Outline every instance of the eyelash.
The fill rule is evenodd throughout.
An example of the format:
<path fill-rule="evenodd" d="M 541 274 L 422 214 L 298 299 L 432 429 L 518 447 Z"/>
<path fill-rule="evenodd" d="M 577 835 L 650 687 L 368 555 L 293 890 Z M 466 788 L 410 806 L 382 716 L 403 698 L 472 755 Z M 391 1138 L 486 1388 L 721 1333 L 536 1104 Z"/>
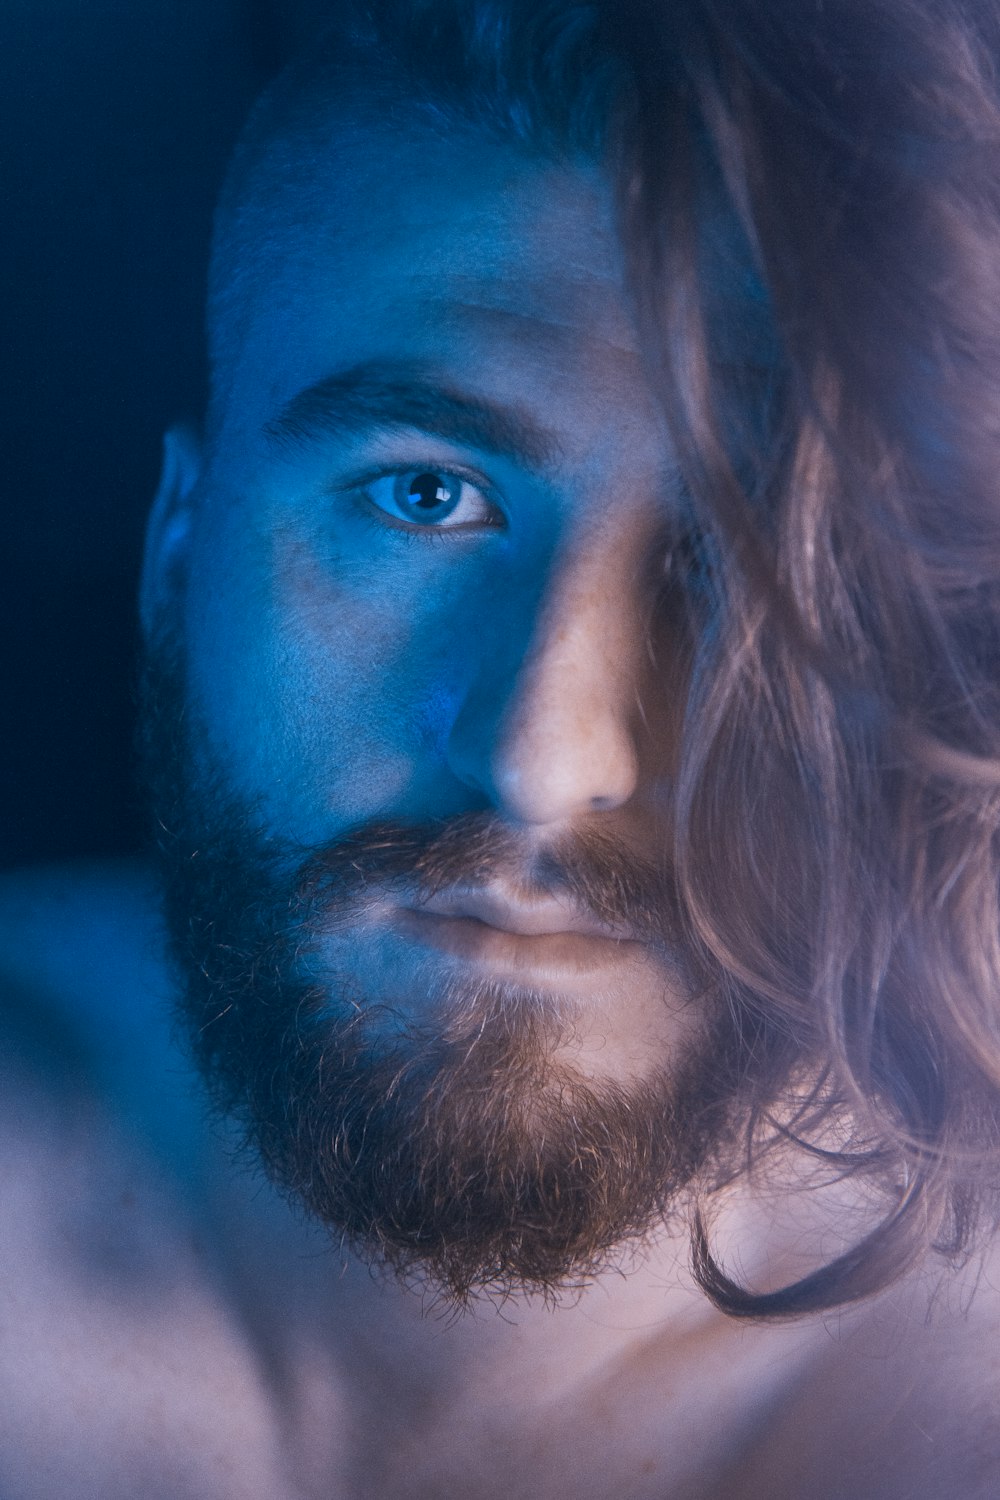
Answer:
<path fill-rule="evenodd" d="M 366 528 L 383 536 L 388 531 L 405 546 L 432 544 L 446 544 L 453 539 L 448 532 L 462 534 L 460 527 L 409 527 L 383 512 L 379 512 L 362 498 L 356 507 L 359 521 Z"/>
<path fill-rule="evenodd" d="M 409 545 L 426 542 L 441 543 L 453 542 L 470 534 L 475 528 L 463 524 L 450 526 L 410 526 L 375 504 L 365 493 L 366 488 L 381 479 L 419 473 L 424 469 L 463 481 L 479 490 L 490 504 L 501 511 L 493 486 L 481 475 L 460 465 L 410 462 L 404 465 L 392 465 L 367 473 L 347 485 L 338 486 L 338 491 L 352 500 L 361 521 L 374 530 L 391 532 Z M 503 526 L 498 523 L 493 529 L 502 530 Z"/>

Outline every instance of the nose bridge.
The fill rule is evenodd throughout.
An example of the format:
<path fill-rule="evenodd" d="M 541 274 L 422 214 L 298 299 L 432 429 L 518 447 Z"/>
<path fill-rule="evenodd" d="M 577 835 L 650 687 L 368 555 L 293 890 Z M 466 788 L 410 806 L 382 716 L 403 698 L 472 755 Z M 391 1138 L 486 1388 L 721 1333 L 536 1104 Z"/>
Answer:
<path fill-rule="evenodd" d="M 477 782 L 502 814 L 521 823 L 541 825 L 624 805 L 637 789 L 638 763 L 633 733 L 642 645 L 641 609 L 630 558 L 606 538 L 596 534 L 570 556 L 553 560 L 546 583 L 523 630 L 509 631 L 509 648 L 486 661 L 455 724 L 451 744 L 453 767 L 464 780 Z"/>

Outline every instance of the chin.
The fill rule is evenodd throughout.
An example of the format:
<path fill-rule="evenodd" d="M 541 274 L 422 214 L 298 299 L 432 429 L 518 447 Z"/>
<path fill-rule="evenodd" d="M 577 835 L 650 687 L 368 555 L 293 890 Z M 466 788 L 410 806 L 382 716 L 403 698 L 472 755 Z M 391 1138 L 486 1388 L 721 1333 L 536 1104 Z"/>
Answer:
<path fill-rule="evenodd" d="M 509 880 L 521 853 L 509 829 L 483 814 L 431 825 L 371 824 L 303 858 L 260 831 L 245 803 L 177 739 L 186 718 L 161 682 L 147 721 L 149 781 L 157 809 L 161 869 L 183 1029 L 216 1107 L 235 1119 L 276 1185 L 361 1255 L 463 1301 L 477 1292 L 547 1291 L 580 1285 L 663 1225 L 694 1181 L 711 1171 L 729 1128 L 745 1054 L 729 1011 L 682 1003 L 675 975 L 643 960 L 631 972 L 605 928 L 649 935 L 669 904 L 652 875 L 643 894 L 629 853 L 577 841 L 533 874 L 547 889 L 568 893 L 597 930 L 533 947 L 538 933 L 493 934 L 438 926 L 427 952 L 401 932 L 372 936 L 373 913 L 397 907 L 417 880 L 430 893 L 469 879 Z M 623 912 L 621 889 L 633 893 Z"/>

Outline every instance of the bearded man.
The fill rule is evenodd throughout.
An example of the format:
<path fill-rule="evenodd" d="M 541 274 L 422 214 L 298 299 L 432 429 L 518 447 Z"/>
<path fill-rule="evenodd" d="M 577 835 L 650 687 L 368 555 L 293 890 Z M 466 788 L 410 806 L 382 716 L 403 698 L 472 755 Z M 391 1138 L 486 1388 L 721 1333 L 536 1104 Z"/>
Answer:
<path fill-rule="evenodd" d="M 1000 11 L 938 0 L 717 3 L 713 0 L 383 0 L 348 6 L 264 95 L 241 138 L 219 206 L 208 303 L 213 395 L 203 426 L 169 433 L 142 583 L 144 776 L 155 815 L 158 867 L 26 873 L 5 887 L 4 1273 L 0 1485 L 6 1500 L 108 1497 L 646 1497 L 655 1500 L 993 1497 L 999 1488 L 994 1227 L 1000 1117 L 998 885 L 1000 533 L 995 385 L 1000 368 Z M 216 1108 L 207 1125 L 184 1056 L 195 1061 Z"/>

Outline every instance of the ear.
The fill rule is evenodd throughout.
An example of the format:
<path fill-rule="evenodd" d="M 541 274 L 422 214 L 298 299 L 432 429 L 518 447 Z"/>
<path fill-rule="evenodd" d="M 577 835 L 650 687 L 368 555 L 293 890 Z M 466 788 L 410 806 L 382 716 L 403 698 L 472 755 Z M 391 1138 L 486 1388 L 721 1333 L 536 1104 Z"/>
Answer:
<path fill-rule="evenodd" d="M 164 436 L 162 469 L 159 486 L 148 521 L 140 587 L 140 617 L 143 634 L 148 638 L 161 615 L 177 598 L 184 574 L 192 530 L 193 495 L 202 472 L 203 460 L 201 441 L 193 426 L 182 424 L 170 429 Z"/>

